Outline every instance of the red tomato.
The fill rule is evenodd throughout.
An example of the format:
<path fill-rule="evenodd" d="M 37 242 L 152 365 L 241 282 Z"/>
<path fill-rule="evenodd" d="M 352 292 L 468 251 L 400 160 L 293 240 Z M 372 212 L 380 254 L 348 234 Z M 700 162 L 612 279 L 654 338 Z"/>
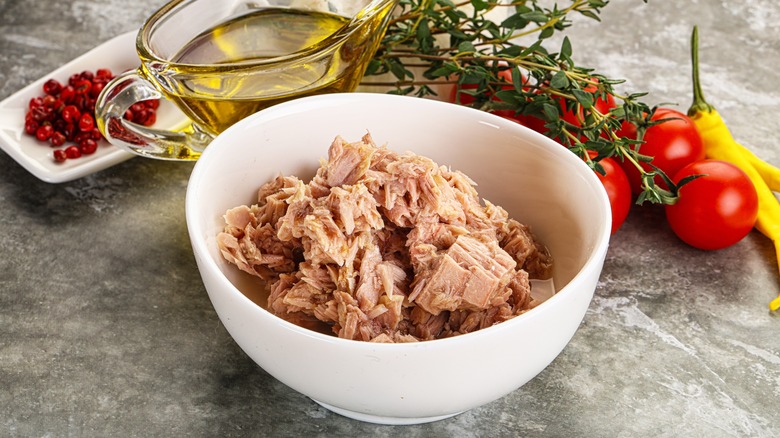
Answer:
<path fill-rule="evenodd" d="M 615 102 L 613 95 L 607 95 L 607 99 L 605 100 L 600 97 L 595 100 L 594 108 L 604 115 L 617 106 Z M 561 98 L 559 100 L 563 114 L 562 119 L 576 126 L 581 126 L 578 116 L 570 110 L 566 109 L 565 100 Z M 591 84 L 585 87 L 584 91 L 591 93 L 597 91 L 597 87 Z M 580 107 L 579 116 L 583 117 L 583 111 Z"/>
<path fill-rule="evenodd" d="M 545 126 L 545 121 L 537 117 L 528 115 L 521 115 L 523 114 L 516 115 L 513 111 L 509 111 L 510 114 L 495 112 L 500 116 L 513 121 L 531 129 L 532 130 L 543 134 L 549 130 Z"/>
<path fill-rule="evenodd" d="M 610 203 L 612 215 L 612 224 L 611 233 L 614 234 L 624 222 L 629 212 L 632 202 L 632 197 L 629 182 L 622 168 L 618 165 L 616 161 L 610 158 L 603 158 L 599 162 L 606 172 L 606 176 L 596 172 L 597 176 L 603 185 L 608 195 Z"/>
<path fill-rule="evenodd" d="M 727 162 L 716 160 L 701 160 L 689 164 L 676 173 L 673 179 L 676 185 L 683 178 L 693 175 L 704 175 L 680 187 L 680 199 L 676 204 L 664 206 L 667 219 L 673 231 L 681 240 L 694 247 L 705 250 L 715 250 L 733 245 L 746 236 L 754 226 L 758 211 L 758 198 L 756 190 L 748 176 L 739 168 Z"/>
<path fill-rule="evenodd" d="M 652 164 L 659 168 L 671 178 L 681 169 L 688 164 L 705 158 L 703 145 L 700 136 L 693 123 L 685 114 L 670 108 L 658 108 L 654 114 L 651 120 L 672 119 L 648 128 L 645 133 L 644 141 L 639 150 L 641 154 L 653 157 Z M 630 183 L 633 194 L 639 194 L 642 190 L 640 173 L 633 164 L 626 160 L 621 163 Z M 657 176 L 654 182 L 663 188 L 667 188 L 665 183 Z M 624 130 L 625 135 L 631 135 L 632 127 L 627 126 Z M 651 166 L 642 162 L 642 167 L 647 171 L 653 170 Z"/>
<path fill-rule="evenodd" d="M 461 90 L 474 90 L 477 88 L 477 84 L 461 84 L 463 85 L 453 87 L 449 99 L 450 103 L 458 103 L 462 105 L 471 105 L 476 99 L 471 94 L 458 92 Z M 512 81 L 512 69 L 505 69 L 499 71 L 497 75 L 502 80 L 507 82 L 507 85 L 502 85 L 501 90 L 508 90 L 513 88 Z M 523 75 L 523 79 L 525 82 L 525 78 Z M 493 99 L 497 99 L 494 96 Z"/>

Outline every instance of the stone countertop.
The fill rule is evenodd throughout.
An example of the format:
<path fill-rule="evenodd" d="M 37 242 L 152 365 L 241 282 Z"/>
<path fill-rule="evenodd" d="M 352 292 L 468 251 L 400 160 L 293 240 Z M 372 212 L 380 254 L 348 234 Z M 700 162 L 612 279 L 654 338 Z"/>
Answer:
<path fill-rule="evenodd" d="M 381 426 L 358 422 L 333 414 L 267 375 L 238 348 L 220 323 L 206 295 L 191 252 L 184 219 L 184 194 L 192 165 L 137 158 L 75 181 L 61 184 L 42 183 L 3 152 L 0 156 L 0 436 L 399 436 L 708 436 L 780 436 L 780 318 L 770 316 L 766 305 L 780 290 L 775 252 L 770 241 L 755 231 L 735 246 L 716 252 L 698 251 L 680 242 L 665 223 L 662 207 L 634 207 L 624 227 L 614 235 L 596 294 L 582 325 L 562 354 L 535 379 L 506 397 L 450 419 L 417 426 Z M 701 0 L 687 2 L 615 0 L 603 11 L 601 23 L 578 19 L 570 30 L 575 60 L 611 77 L 628 79 L 623 89 L 648 92 L 648 103 L 677 103 L 683 110 L 691 103 L 689 36 L 693 23 L 700 27 L 703 84 L 708 100 L 718 107 L 737 139 L 770 162 L 780 164 L 777 141 L 780 71 L 780 7 L 775 0 L 740 2 Z M 70 0 L 56 2 L 0 0 L 0 100 L 112 36 L 137 28 L 164 1 Z"/>

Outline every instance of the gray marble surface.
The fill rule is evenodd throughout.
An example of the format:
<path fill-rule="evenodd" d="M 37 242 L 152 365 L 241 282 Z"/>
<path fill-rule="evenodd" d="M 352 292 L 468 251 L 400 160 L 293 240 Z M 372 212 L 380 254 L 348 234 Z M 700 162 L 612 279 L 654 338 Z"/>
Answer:
<path fill-rule="evenodd" d="M 579 331 L 561 355 L 533 381 L 502 399 L 447 420 L 419 426 L 393 427 L 361 423 L 335 415 L 276 381 L 257 366 L 233 343 L 211 307 L 193 260 L 184 222 L 184 193 L 192 165 L 137 158 L 73 182 L 51 185 L 38 180 L 0 151 L 0 436 L 540 436 L 634 437 L 639 436 L 774 437 L 780 435 L 780 318 L 769 315 L 767 304 L 780 290 L 776 260 L 771 242 L 755 231 L 737 245 L 717 252 L 697 251 L 678 241 L 664 222 L 662 209 L 649 206 L 634 208 L 623 228 L 613 238 L 597 293 Z M 663 1 L 613 0 L 598 23 L 579 19 L 570 30 L 577 60 L 613 77 L 627 78 L 626 90 L 647 91 L 649 103 L 672 102 L 686 109 L 690 101 L 688 36 L 694 22 L 700 26 L 703 81 L 708 99 L 718 107 L 740 141 L 774 164 L 780 164 L 777 130 L 780 99 L 776 84 L 780 83 L 780 7 L 775 0 L 728 2 L 720 0 Z M 112 36 L 136 28 L 163 0 L 64 0 L 59 2 L 0 0 L 0 100 Z"/>

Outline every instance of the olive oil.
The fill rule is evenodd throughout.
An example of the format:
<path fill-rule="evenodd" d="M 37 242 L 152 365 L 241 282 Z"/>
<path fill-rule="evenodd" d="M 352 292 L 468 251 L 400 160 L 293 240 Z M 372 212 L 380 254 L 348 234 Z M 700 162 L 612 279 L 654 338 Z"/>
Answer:
<path fill-rule="evenodd" d="M 360 38 L 341 45 L 335 44 L 333 50 L 322 50 L 331 42 L 327 39 L 348 25 L 348 18 L 328 13 L 271 8 L 256 11 L 220 24 L 203 32 L 181 48 L 171 60 L 169 76 L 175 80 L 162 85 L 168 97 L 176 102 L 200 127 L 217 134 L 246 116 L 281 102 L 308 95 L 355 90 L 371 56 L 361 53 L 367 50 Z M 364 57 L 356 66 L 354 56 Z"/>

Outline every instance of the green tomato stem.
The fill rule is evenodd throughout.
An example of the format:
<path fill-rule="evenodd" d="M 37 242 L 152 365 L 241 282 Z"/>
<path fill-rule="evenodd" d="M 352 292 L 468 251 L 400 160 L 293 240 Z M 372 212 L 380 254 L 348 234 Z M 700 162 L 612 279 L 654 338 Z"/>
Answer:
<path fill-rule="evenodd" d="M 699 112 L 711 112 L 714 108 L 709 104 L 707 103 L 704 97 L 700 81 L 699 68 L 698 43 L 698 29 L 695 25 L 692 32 L 691 41 L 692 71 L 693 91 L 693 102 L 688 111 L 688 116 L 692 116 Z"/>

